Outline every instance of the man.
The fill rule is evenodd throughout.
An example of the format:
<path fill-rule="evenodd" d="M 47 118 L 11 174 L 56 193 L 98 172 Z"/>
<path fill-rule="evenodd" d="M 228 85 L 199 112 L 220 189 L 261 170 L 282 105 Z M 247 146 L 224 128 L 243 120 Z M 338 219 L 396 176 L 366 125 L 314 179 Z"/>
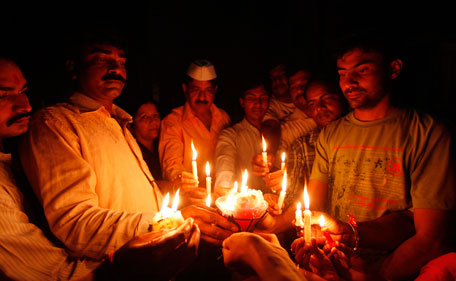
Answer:
<path fill-rule="evenodd" d="M 17 186 L 11 165 L 11 154 L 5 154 L 2 149 L 0 156 L 0 279 L 27 280 L 65 280 L 84 279 L 108 280 L 115 276 L 124 280 L 135 277 L 146 277 L 151 278 L 161 276 L 169 279 L 177 273 L 194 259 L 199 239 L 199 229 L 190 218 L 185 224 L 175 231 L 157 232 L 144 235 L 134 239 L 113 255 L 113 267 L 107 262 L 100 266 L 100 262 L 73 258 L 62 248 L 57 246 L 49 240 L 45 233 L 29 220 L 30 215 L 36 217 L 38 213 L 31 213 L 29 193 L 24 192 Z M 23 134 L 27 131 L 30 117 L 31 106 L 26 95 L 27 83 L 20 70 L 14 62 L 8 59 L 0 58 L 0 147 L 3 143 L 3 140 Z M 146 258 L 150 261 L 158 253 L 163 255 L 155 261 L 154 266 L 141 264 L 141 260 Z M 179 264 L 171 271 L 162 267 L 170 262 Z M 136 262 L 135 270 L 131 269 L 125 261 L 132 260 Z M 177 246 L 181 256 L 174 256 Z M 186 239 L 193 242 L 185 243 Z M 115 272 L 111 271 L 115 267 Z"/>
<path fill-rule="evenodd" d="M 269 93 L 265 87 L 265 84 L 261 78 L 250 78 L 241 91 L 240 100 L 240 104 L 244 111 L 245 116 L 242 121 L 222 131 L 219 136 L 216 148 L 216 178 L 215 187 L 229 188 L 233 188 L 234 180 L 241 184 L 242 174 L 247 169 L 249 174 L 248 183 L 248 187 L 264 190 L 265 184 L 262 177 L 256 177 L 252 175 L 251 167 L 251 160 L 254 155 L 261 153 L 262 149 L 261 132 L 261 124 L 269 102 Z"/>
<path fill-rule="evenodd" d="M 315 145 L 319 134 L 322 129 L 331 122 L 338 119 L 346 113 L 347 106 L 340 89 L 337 85 L 327 81 L 319 80 L 315 80 L 308 83 L 304 96 L 299 96 L 296 103 L 303 103 L 302 99 L 306 99 L 306 111 L 310 117 L 314 120 L 317 126 L 307 134 L 297 138 L 289 147 L 287 151 L 287 168 L 289 183 L 289 190 L 288 188 L 285 204 L 289 205 L 296 200 L 302 191 L 305 181 L 309 179 L 315 156 Z"/>
<path fill-rule="evenodd" d="M 197 153 L 197 166 L 199 186 L 205 186 L 205 166 L 208 161 L 213 169 L 216 143 L 219 134 L 230 122 L 230 117 L 213 103 L 217 89 L 216 74 L 213 64 L 206 60 L 196 60 L 190 64 L 187 73 L 186 81 L 181 85 L 187 102 L 182 106 L 173 109 L 171 113 L 163 119 L 159 145 L 159 154 L 165 179 L 172 181 L 181 186 L 181 194 L 188 203 L 184 204 L 205 202 L 207 194 L 204 188 L 195 188 L 198 183 L 192 179 L 192 140 Z"/>
<path fill-rule="evenodd" d="M 143 158 L 137 143 L 127 128 L 127 124 L 131 121 L 132 117 L 114 104 L 113 99 L 120 95 L 126 81 L 125 52 L 118 37 L 101 34 L 87 37 L 73 58 L 67 63 L 76 81 L 77 89 L 67 102 L 44 108 L 37 112 L 32 119 L 29 131 L 20 144 L 20 155 L 22 164 L 29 181 L 42 205 L 51 230 L 75 255 L 101 259 L 134 237 L 150 231 L 150 226 L 162 200 L 162 196 Z M 193 206 L 183 211 L 184 217 L 192 216 L 197 220 L 200 215 L 213 224 L 226 223 L 228 228 L 235 227 L 220 217 L 205 210 Z M 232 232 L 217 227 L 203 226 L 204 222 L 200 221 L 200 228 L 208 234 L 207 239 L 218 243 Z"/>
<path fill-rule="evenodd" d="M 343 118 L 326 126 L 320 134 L 317 145 L 316 156 L 309 184 L 309 196 L 311 200 L 311 208 L 315 210 L 327 208 L 328 213 L 338 219 L 330 232 L 342 234 L 341 241 L 356 248 L 378 249 L 391 251 L 389 255 L 375 264 L 380 276 L 389 279 L 409 279 L 414 277 L 425 263 L 451 250 L 452 224 L 455 206 L 454 167 L 450 136 L 445 128 L 428 115 L 395 107 L 392 103 L 392 83 L 400 74 L 404 63 L 392 54 L 385 38 L 370 34 L 350 39 L 337 58 L 337 66 L 340 78 L 340 86 L 353 111 Z M 414 231 L 409 232 L 401 214 L 412 217 Z M 342 223 L 347 220 L 347 215 L 352 215 L 358 222 Z"/>

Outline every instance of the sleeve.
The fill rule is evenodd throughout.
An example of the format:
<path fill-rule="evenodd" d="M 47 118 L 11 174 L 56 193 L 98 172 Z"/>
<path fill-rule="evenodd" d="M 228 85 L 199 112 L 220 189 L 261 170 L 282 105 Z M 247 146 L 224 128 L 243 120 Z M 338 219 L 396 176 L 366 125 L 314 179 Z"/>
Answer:
<path fill-rule="evenodd" d="M 171 181 L 185 170 L 184 165 L 184 157 L 183 159 L 184 151 L 184 142 L 183 133 L 182 129 L 181 124 L 176 117 L 170 115 L 163 120 L 162 123 L 159 144 L 159 156 L 163 173 L 163 178 Z"/>
<path fill-rule="evenodd" d="M 418 146 L 417 157 L 410 156 L 412 165 L 411 178 L 411 192 L 413 207 L 418 208 L 452 210 L 456 209 L 455 166 L 455 160 L 454 149 L 452 145 L 450 134 L 442 125 L 433 123 L 430 129 L 418 130 L 416 138 L 420 144 Z"/>
<path fill-rule="evenodd" d="M 321 182 L 328 183 L 329 179 L 328 180 L 329 172 L 329 157 L 327 149 L 330 147 L 327 141 L 329 139 L 325 136 L 327 135 L 325 128 L 319 135 L 316 143 L 315 152 L 315 159 L 312 167 L 311 172 L 310 180 L 316 180 Z"/>
<path fill-rule="evenodd" d="M 235 173 L 236 157 L 237 150 L 235 141 L 236 139 L 235 131 L 231 128 L 229 128 L 222 131 L 219 136 L 216 146 L 215 156 L 216 158 L 216 176 L 215 187 L 232 187 L 233 185 Z"/>
<path fill-rule="evenodd" d="M 58 239 L 77 256 L 85 256 L 97 259 L 101 259 L 110 252 L 118 249 L 125 243 L 137 235 L 147 232 L 153 217 L 151 213 L 130 213 L 103 208 L 99 206 L 96 190 L 97 177 L 93 169 L 85 159 L 81 151 L 79 138 L 74 127 L 63 117 L 59 115 L 55 116 L 49 113 L 38 112 L 32 120 L 29 132 L 20 141 L 20 154 L 21 162 L 27 177 L 42 205 L 51 230 Z"/>
<path fill-rule="evenodd" d="M 13 191 L 18 190 L 16 186 L 7 186 L 3 177 L 0 187 L 0 271 L 13 280 L 71 280 L 80 278 L 85 276 L 95 269 L 98 264 L 97 262 L 90 262 L 69 257 L 64 249 L 56 247 L 44 234 L 38 227 L 29 222 L 27 215 L 23 211 L 20 200 L 14 200 L 13 194 L 19 194 Z"/>

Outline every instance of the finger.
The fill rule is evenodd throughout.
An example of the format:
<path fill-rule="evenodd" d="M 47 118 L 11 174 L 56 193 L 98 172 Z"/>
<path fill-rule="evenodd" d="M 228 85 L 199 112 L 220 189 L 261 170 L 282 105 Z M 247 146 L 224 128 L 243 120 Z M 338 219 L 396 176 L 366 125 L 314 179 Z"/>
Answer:
<path fill-rule="evenodd" d="M 210 236 L 205 235 L 202 231 L 201 235 L 201 239 L 213 245 L 218 246 L 222 246 L 223 240 L 222 238 L 222 240 L 216 239 Z"/>

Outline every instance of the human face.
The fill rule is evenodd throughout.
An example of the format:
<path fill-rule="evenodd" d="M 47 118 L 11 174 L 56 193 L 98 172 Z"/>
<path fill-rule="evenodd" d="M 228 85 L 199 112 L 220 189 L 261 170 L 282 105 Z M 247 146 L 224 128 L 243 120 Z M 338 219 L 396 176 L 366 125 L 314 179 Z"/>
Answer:
<path fill-rule="evenodd" d="M 0 58 L 0 139 L 21 135 L 27 131 L 30 117 L 31 107 L 25 93 L 27 89 L 27 83 L 20 70 L 13 62 L 2 60 Z"/>
<path fill-rule="evenodd" d="M 351 107 L 356 110 L 359 109 L 363 110 L 375 108 L 379 103 L 388 99 L 390 94 L 388 80 L 388 72 L 382 55 L 374 52 L 365 52 L 359 49 L 353 49 L 342 56 L 337 62 L 338 71 L 340 79 L 339 83 L 341 88 Z"/>
<path fill-rule="evenodd" d="M 288 84 L 286 75 L 285 66 L 281 64 L 277 66 L 272 69 L 271 70 L 269 74 L 270 75 L 271 85 L 272 94 L 277 97 L 285 97 L 289 95 L 288 92 Z"/>
<path fill-rule="evenodd" d="M 146 103 L 141 105 L 138 110 L 134 117 L 134 122 L 133 126 L 135 135 L 141 143 L 143 139 L 147 141 L 152 141 L 157 138 L 159 133 L 160 127 L 160 118 L 159 114 L 155 105 L 151 103 Z"/>
<path fill-rule="evenodd" d="M 306 104 L 306 100 L 304 95 L 307 84 L 310 78 L 310 74 L 307 70 L 302 70 L 289 77 L 289 89 L 290 95 L 295 106 L 304 111 Z"/>
<path fill-rule="evenodd" d="M 242 108 L 244 109 L 245 117 L 251 124 L 261 123 L 268 107 L 269 103 L 269 97 L 263 85 L 261 85 L 254 88 L 250 89 L 246 91 L 243 98 L 240 98 L 240 103 Z"/>
<path fill-rule="evenodd" d="M 182 85 L 187 101 L 192 109 L 196 115 L 207 113 L 209 112 L 214 100 L 216 89 L 217 91 L 217 86 L 213 84 L 209 81 L 192 80 L 187 84 Z"/>
<path fill-rule="evenodd" d="M 79 81 L 79 85 L 83 93 L 92 98 L 102 103 L 112 103 L 113 100 L 120 95 L 124 87 L 126 80 L 126 59 L 124 51 L 116 47 L 108 45 L 95 44 L 90 46 L 84 51 L 81 66 L 80 72 L 78 75 Z"/>
<path fill-rule="evenodd" d="M 307 109 L 306 111 L 319 127 L 323 127 L 342 116 L 344 109 L 343 101 L 343 97 L 337 93 L 333 91 L 323 83 L 316 82 L 309 85 L 306 91 L 307 105 Z"/>

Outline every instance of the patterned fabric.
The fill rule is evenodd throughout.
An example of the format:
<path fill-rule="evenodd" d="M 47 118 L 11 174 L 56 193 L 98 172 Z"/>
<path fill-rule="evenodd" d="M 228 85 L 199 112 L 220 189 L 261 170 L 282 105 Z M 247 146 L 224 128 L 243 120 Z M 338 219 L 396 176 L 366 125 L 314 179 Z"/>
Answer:
<path fill-rule="evenodd" d="M 100 264 L 96 262 L 84 261 L 70 257 L 64 249 L 56 247 L 45 235 L 38 227 L 31 223 L 24 207 L 26 203 L 24 196 L 17 186 L 10 168 L 11 162 L 11 155 L 0 153 L 0 271 L 9 278 L 16 280 L 72 280 L 84 277 L 94 270 Z"/>
<path fill-rule="evenodd" d="M 19 151 L 22 165 L 31 185 L 42 205 L 51 230 L 58 239 L 77 256 L 85 256 L 100 259 L 110 252 L 116 250 L 132 238 L 140 234 L 148 232 L 149 225 L 162 200 L 161 194 L 142 156 L 138 145 L 126 126 L 133 119 L 126 112 L 114 105 L 112 109 L 113 115 L 91 98 L 80 93 L 75 93 L 68 102 L 39 110 L 31 119 L 29 132 L 22 138 Z"/>

